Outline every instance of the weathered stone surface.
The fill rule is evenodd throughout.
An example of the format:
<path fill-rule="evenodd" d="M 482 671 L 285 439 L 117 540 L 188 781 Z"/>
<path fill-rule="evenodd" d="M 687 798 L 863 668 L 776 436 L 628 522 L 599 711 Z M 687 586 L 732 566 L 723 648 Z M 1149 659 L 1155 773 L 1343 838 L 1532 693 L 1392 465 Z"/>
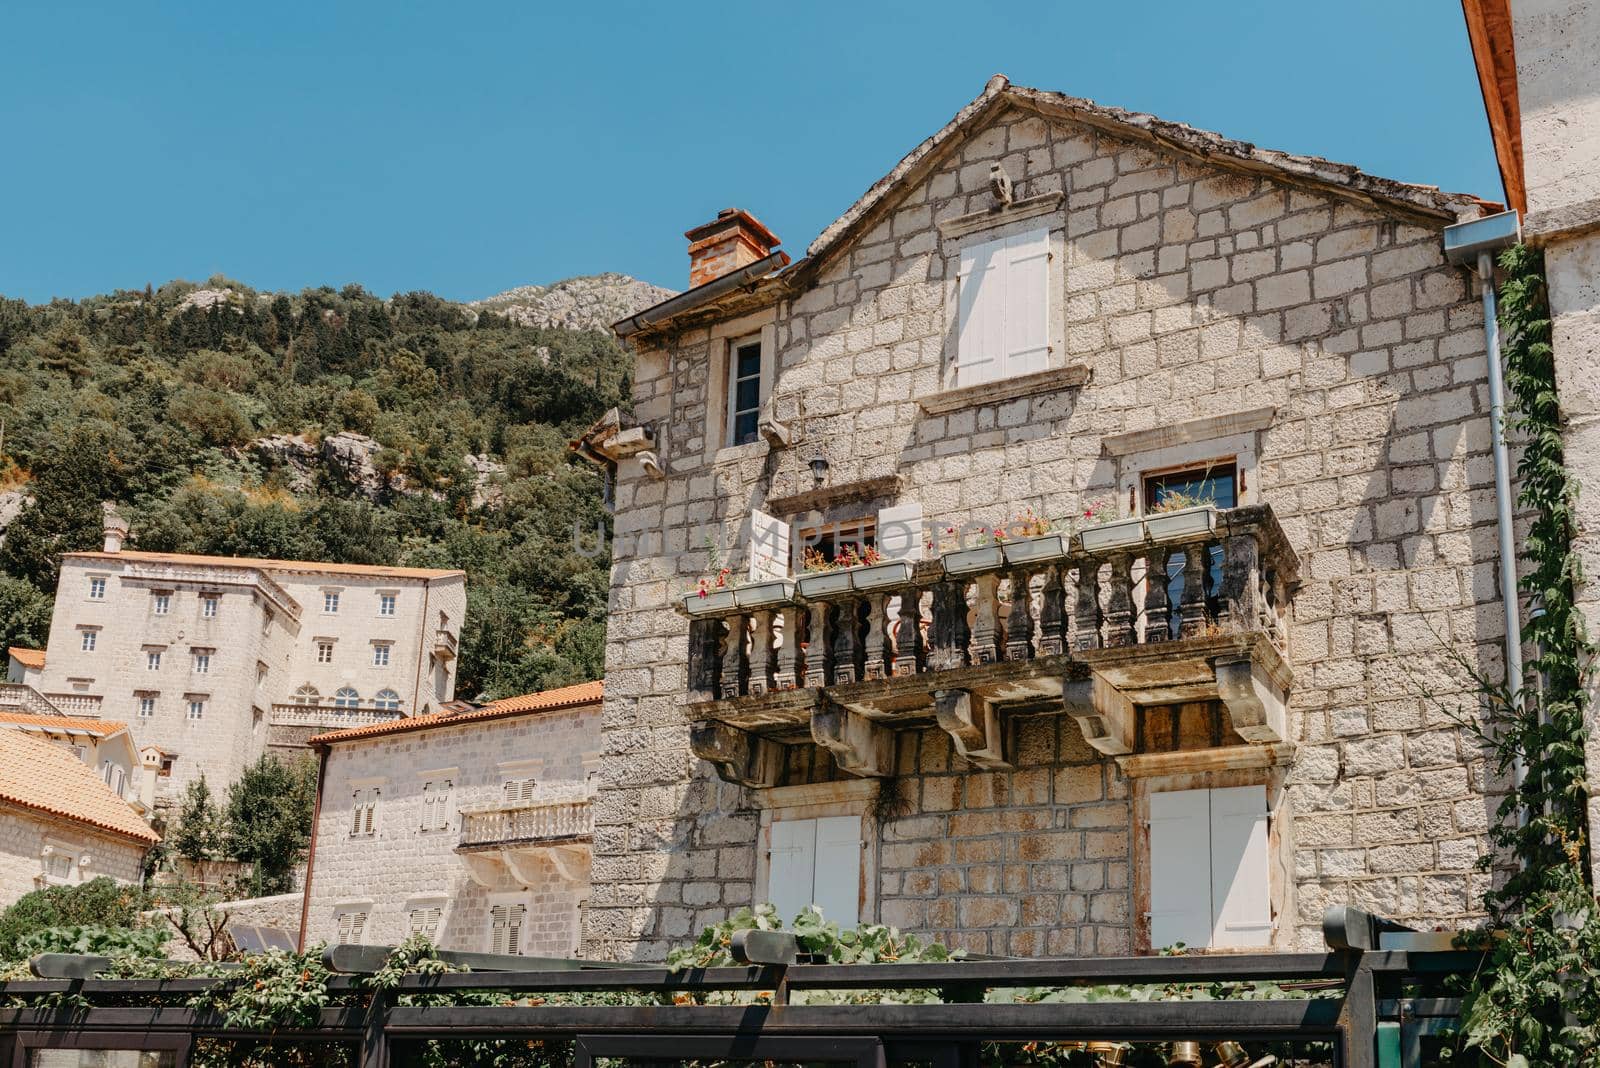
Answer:
<path fill-rule="evenodd" d="M 471 302 L 467 306 L 497 313 L 525 326 L 607 331 L 613 323 L 675 295 L 673 291 L 616 273 L 566 279 L 546 286 L 534 285 L 518 287 L 485 299 Z"/>

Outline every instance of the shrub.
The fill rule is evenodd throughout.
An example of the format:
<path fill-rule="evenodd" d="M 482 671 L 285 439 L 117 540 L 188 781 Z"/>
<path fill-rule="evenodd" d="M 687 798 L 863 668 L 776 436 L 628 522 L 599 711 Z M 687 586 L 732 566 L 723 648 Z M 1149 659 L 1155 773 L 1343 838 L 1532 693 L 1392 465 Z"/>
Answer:
<path fill-rule="evenodd" d="M 120 885 L 103 876 L 78 885 L 49 887 L 25 895 L 0 914 L 0 959 L 16 959 L 24 955 L 19 945 L 29 936 L 48 929 L 90 926 L 132 928 L 145 904 L 145 895 L 136 887 Z"/>

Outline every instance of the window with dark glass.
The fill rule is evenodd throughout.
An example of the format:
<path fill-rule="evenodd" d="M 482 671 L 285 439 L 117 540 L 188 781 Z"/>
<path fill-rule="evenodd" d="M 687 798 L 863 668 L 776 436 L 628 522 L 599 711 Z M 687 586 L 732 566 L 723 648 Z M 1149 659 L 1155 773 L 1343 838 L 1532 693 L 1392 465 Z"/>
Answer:
<path fill-rule="evenodd" d="M 1208 504 L 1220 509 L 1234 508 L 1238 502 L 1238 474 L 1236 461 L 1229 460 L 1184 469 L 1147 475 L 1144 479 L 1144 513 L 1149 514 Z M 1167 560 L 1167 584 L 1170 610 L 1166 623 L 1170 633 L 1176 636 L 1180 622 L 1180 608 L 1184 585 L 1185 553 L 1174 551 Z M 1208 599 L 1215 597 L 1222 578 L 1222 550 L 1219 544 L 1209 548 L 1209 563 L 1205 593 Z M 1160 625 L 1158 620 L 1146 620 L 1146 628 Z"/>
<path fill-rule="evenodd" d="M 732 345 L 729 378 L 730 444 L 739 445 L 754 441 L 759 437 L 758 425 L 761 400 L 761 346 L 758 339 Z"/>

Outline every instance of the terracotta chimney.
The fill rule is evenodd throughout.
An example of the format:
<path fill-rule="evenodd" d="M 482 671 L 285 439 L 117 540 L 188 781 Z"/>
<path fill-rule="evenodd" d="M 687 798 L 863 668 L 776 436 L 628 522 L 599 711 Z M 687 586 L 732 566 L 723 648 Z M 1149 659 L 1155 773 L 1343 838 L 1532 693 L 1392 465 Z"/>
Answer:
<path fill-rule="evenodd" d="M 752 215 L 738 208 L 728 208 L 720 211 L 715 219 L 685 232 L 691 264 L 689 286 L 695 288 L 765 257 L 782 241 Z"/>

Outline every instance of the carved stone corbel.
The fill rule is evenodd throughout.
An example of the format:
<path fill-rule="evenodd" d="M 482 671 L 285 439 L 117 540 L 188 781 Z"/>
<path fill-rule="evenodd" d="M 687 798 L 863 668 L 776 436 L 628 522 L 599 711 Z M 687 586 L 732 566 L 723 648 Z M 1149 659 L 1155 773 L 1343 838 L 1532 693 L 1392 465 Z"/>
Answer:
<path fill-rule="evenodd" d="M 470 880 L 484 889 L 494 890 L 502 884 L 502 877 L 505 867 L 493 854 L 487 853 L 464 852 L 459 854 L 464 863 Z"/>
<path fill-rule="evenodd" d="M 781 753 L 777 743 L 737 729 L 719 721 L 693 723 L 690 733 L 691 752 L 715 766 L 720 778 L 731 783 L 756 788 L 776 786 L 781 765 Z"/>
<path fill-rule="evenodd" d="M 976 767 L 991 770 L 1010 770 L 1013 766 L 1007 758 L 1003 727 L 992 703 L 967 690 L 936 690 L 933 695 L 938 725 L 951 737 L 956 753 Z"/>
<path fill-rule="evenodd" d="M 894 773 L 894 737 L 893 732 L 861 714 L 822 697 L 812 709 L 810 727 L 814 741 L 831 752 L 841 770 L 863 777 L 888 777 Z"/>
<path fill-rule="evenodd" d="M 1280 743 L 1285 737 L 1286 713 L 1285 709 L 1286 695 L 1253 658 L 1247 656 L 1234 659 L 1219 659 L 1213 664 L 1219 694 L 1225 706 L 1234 730 L 1249 743 Z"/>
<path fill-rule="evenodd" d="M 1136 736 L 1136 718 L 1133 704 L 1124 694 L 1098 675 L 1082 679 L 1066 679 L 1063 684 L 1063 697 L 1066 713 L 1077 721 L 1087 743 L 1099 752 L 1113 757 L 1133 752 Z"/>
<path fill-rule="evenodd" d="M 591 875 L 592 848 L 586 844 L 564 844 L 551 847 L 546 851 L 546 858 L 560 879 L 571 885 L 588 887 Z"/>

